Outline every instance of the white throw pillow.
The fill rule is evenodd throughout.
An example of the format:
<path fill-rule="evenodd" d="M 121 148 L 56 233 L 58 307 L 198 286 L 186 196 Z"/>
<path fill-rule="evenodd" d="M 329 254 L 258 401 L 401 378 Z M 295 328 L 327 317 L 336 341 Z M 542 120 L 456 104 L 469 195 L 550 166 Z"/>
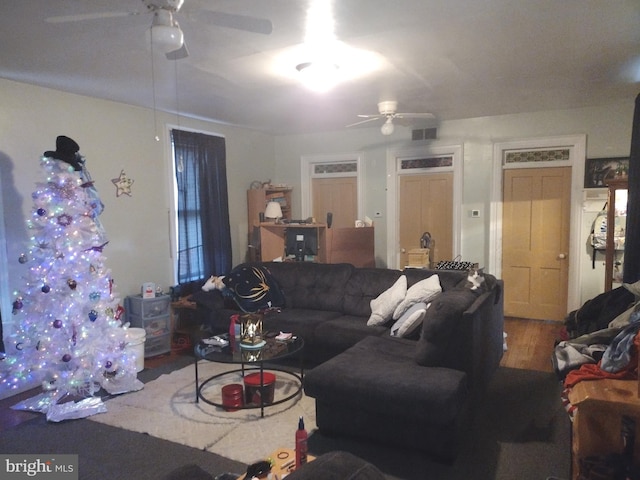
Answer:
<path fill-rule="evenodd" d="M 434 297 L 442 291 L 438 275 L 436 274 L 418 282 L 409 288 L 404 299 L 395 309 L 393 315 L 393 319 L 396 320 L 400 318 L 411 306 L 419 302 L 428 303 L 433 300 Z"/>
<path fill-rule="evenodd" d="M 374 326 L 381 325 L 392 319 L 393 313 L 398 305 L 402 302 L 406 295 L 407 291 L 407 280 L 405 275 L 401 275 L 392 286 L 370 302 L 371 309 L 372 313 L 367 322 L 367 326 Z"/>
<path fill-rule="evenodd" d="M 391 328 L 390 335 L 396 337 L 400 337 L 400 338 L 409 336 L 413 331 L 421 325 L 428 309 L 432 303 L 427 304 L 420 302 L 415 304 L 406 311 L 394 324 Z"/>

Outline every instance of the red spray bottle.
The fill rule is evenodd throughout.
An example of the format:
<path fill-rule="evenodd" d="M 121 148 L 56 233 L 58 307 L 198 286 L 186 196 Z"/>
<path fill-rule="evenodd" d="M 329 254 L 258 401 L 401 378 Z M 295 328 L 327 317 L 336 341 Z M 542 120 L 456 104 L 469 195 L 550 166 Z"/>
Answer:
<path fill-rule="evenodd" d="M 307 431 L 305 430 L 303 417 L 301 415 L 299 419 L 298 429 L 296 430 L 295 437 L 296 469 L 307 463 L 307 455 L 308 447 L 307 443 L 308 437 Z"/>

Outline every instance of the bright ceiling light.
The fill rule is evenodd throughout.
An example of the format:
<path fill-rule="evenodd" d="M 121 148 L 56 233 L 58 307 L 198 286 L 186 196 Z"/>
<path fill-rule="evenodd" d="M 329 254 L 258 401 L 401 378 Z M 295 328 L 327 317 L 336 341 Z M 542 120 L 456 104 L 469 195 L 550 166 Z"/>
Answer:
<path fill-rule="evenodd" d="M 384 135 L 391 135 L 394 131 L 394 125 L 392 122 L 392 117 L 388 117 L 384 124 L 382 125 L 381 129 L 381 133 Z"/>
<path fill-rule="evenodd" d="M 168 53 L 180 49 L 184 43 L 183 33 L 179 27 L 173 26 L 156 25 L 151 27 L 151 40 L 154 47 L 161 49 L 164 53 Z"/>
<path fill-rule="evenodd" d="M 161 9 L 154 12 L 154 16 L 150 30 L 151 42 L 154 48 L 160 49 L 165 53 L 172 52 L 181 48 L 184 43 L 183 33 L 178 24 L 173 20 L 173 16 L 170 11 Z"/>
<path fill-rule="evenodd" d="M 338 65 L 330 62 L 317 62 L 305 62 L 297 65 L 296 68 L 300 73 L 304 85 L 313 90 L 319 92 L 329 91 L 338 81 L 337 72 L 338 74 Z"/>

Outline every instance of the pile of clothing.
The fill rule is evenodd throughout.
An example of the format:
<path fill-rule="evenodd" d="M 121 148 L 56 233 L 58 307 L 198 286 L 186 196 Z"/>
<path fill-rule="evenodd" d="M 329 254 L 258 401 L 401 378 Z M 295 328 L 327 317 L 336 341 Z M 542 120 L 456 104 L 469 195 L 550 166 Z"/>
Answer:
<path fill-rule="evenodd" d="M 570 313 L 565 322 L 561 340 L 556 345 L 552 359 L 556 373 L 564 383 L 565 388 L 569 388 L 582 380 L 602 378 L 631 379 L 638 377 L 638 353 L 640 342 L 640 281 L 632 284 L 625 283 L 620 287 L 604 293 L 588 301 L 579 309 Z"/>

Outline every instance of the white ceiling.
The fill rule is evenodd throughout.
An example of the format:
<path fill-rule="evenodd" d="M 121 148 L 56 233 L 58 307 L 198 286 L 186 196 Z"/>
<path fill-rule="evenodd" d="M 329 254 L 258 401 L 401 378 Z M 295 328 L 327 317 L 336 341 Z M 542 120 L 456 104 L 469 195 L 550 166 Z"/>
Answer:
<path fill-rule="evenodd" d="M 153 19 L 140 0 L 5 0 L 0 18 L 0 77 L 100 98 L 149 107 L 159 109 L 278 134 L 339 130 L 358 120 L 357 114 L 375 114 L 378 100 L 397 100 L 399 111 L 434 113 L 437 121 L 512 113 L 600 105 L 622 100 L 632 102 L 640 91 L 640 0 L 342 0 L 333 2 L 336 39 L 351 47 L 375 53 L 384 61 L 380 70 L 339 85 L 325 94 L 314 93 L 299 85 L 295 64 L 309 60 L 298 54 L 304 40 L 309 0 L 187 0 L 177 16 L 191 56 L 177 61 L 152 56 L 145 34 Z M 249 15 L 271 20 L 274 29 L 269 36 L 209 24 L 207 11 Z M 51 23 L 51 17 L 137 10 L 145 14 L 58 23 Z"/>

